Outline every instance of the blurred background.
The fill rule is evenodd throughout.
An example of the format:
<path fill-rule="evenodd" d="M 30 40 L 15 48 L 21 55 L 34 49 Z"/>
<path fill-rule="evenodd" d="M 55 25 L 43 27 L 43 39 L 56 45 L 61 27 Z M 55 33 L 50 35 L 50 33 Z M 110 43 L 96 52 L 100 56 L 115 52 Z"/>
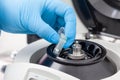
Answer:
<path fill-rule="evenodd" d="M 16 34 L 8 33 L 1 31 L 0 42 L 0 54 L 5 53 L 10 53 L 14 51 L 18 51 L 27 45 L 27 38 L 25 34 Z"/>

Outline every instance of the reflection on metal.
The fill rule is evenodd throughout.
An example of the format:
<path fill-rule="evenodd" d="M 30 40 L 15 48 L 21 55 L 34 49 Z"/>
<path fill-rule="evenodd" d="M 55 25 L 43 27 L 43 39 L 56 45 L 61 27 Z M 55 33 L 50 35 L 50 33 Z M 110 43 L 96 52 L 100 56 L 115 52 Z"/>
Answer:
<path fill-rule="evenodd" d="M 73 54 L 69 54 L 69 58 L 74 59 L 84 59 L 86 55 L 85 54 L 83 50 L 81 49 L 82 47 L 77 40 L 74 45 L 73 43 L 72 49 L 73 47 Z"/>
<path fill-rule="evenodd" d="M 87 33 L 86 35 L 86 39 L 98 39 L 106 41 L 113 43 L 120 43 L 120 37 L 118 36 L 112 35 L 105 33 L 101 32 L 100 34 L 95 34 Z"/>

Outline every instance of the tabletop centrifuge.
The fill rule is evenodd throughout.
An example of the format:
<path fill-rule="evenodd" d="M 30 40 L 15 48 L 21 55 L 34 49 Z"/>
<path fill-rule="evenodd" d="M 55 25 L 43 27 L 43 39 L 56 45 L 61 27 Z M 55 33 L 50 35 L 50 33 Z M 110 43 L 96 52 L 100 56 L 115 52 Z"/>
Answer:
<path fill-rule="evenodd" d="M 5 80 L 57 80 L 120 80 L 120 26 L 120 1 L 118 0 L 74 0 L 70 1 L 70 0 L 68 2 L 73 4 L 80 21 L 77 22 L 80 23 L 84 25 L 82 25 L 78 25 L 76 40 L 74 42 L 69 48 L 61 50 L 60 54 L 56 55 L 54 52 L 54 50 L 56 46 L 55 44 L 51 44 L 44 40 L 39 40 L 34 42 L 23 49 L 16 55 L 15 59 L 13 64 L 9 65 L 6 69 L 5 76 Z M 88 30 L 88 32 L 78 33 L 83 30 L 84 31 L 82 27 L 85 25 L 85 26 Z M 10 77 L 13 76 L 15 77 Z"/>

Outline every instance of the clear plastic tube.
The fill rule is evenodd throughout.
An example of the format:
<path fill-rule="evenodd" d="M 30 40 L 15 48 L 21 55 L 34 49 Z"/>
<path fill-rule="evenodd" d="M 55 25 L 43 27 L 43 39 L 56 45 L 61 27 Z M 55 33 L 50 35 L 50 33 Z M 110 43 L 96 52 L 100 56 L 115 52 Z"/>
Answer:
<path fill-rule="evenodd" d="M 66 42 L 66 38 L 65 34 L 64 27 L 61 27 L 58 32 L 60 36 L 60 38 L 59 42 L 56 46 L 53 51 L 54 54 L 59 55 L 63 47 Z"/>

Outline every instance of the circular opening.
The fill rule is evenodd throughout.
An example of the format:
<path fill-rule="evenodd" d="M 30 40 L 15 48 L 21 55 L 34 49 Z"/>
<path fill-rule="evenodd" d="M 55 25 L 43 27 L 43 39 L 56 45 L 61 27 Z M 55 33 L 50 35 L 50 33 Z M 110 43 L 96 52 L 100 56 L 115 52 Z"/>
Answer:
<path fill-rule="evenodd" d="M 73 53 L 72 45 L 74 44 L 74 43 L 68 48 L 67 49 L 63 49 L 60 54 L 61 55 L 57 56 L 53 53 L 53 50 L 56 45 L 53 44 L 48 47 L 47 50 L 47 54 L 49 58 L 55 61 L 63 64 L 72 65 L 88 65 L 97 63 L 103 60 L 104 60 L 105 56 L 106 56 L 106 52 L 105 48 L 100 45 L 93 42 L 81 40 L 77 40 L 81 46 L 82 48 L 82 49 L 86 55 L 87 56 L 83 59 L 78 59 L 74 60 L 69 58 L 68 55 Z"/>

